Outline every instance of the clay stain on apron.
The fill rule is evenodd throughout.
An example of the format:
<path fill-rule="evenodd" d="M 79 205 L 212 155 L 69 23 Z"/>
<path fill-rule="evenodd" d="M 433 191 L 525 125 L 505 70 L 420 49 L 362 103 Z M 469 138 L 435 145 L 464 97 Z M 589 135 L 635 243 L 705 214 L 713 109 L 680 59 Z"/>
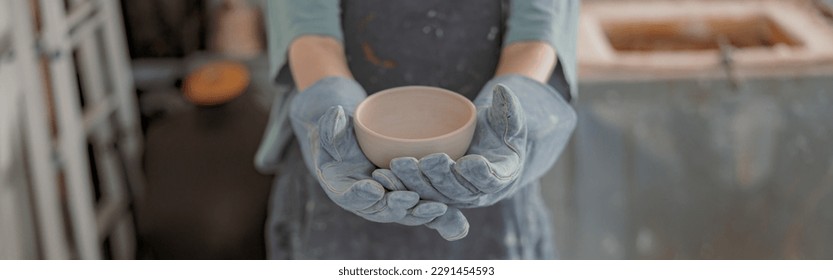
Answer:
<path fill-rule="evenodd" d="M 378 57 L 370 44 L 366 42 L 362 42 L 362 48 L 365 59 L 369 62 L 377 66 L 387 69 L 391 69 L 396 67 L 396 62 L 392 60 L 384 60 Z"/>

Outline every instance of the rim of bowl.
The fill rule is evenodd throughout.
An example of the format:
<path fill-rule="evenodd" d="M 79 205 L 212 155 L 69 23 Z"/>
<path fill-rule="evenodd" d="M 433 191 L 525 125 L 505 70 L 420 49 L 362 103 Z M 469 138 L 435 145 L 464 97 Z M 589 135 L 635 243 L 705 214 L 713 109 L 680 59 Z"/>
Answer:
<path fill-rule="evenodd" d="M 395 87 L 380 91 L 371 95 L 363 101 L 357 106 L 354 121 L 355 125 L 360 127 L 371 134 L 378 137 L 389 140 L 405 142 L 420 142 L 436 140 L 452 134 L 458 133 L 471 125 L 476 121 L 477 115 L 476 107 L 474 105 L 469 99 L 458 93 L 443 88 L 428 86 L 404 86 L 400 87 Z M 398 91 L 405 90 L 407 89 L 426 89 L 451 95 L 454 98 L 463 101 L 463 102 L 472 114 L 470 114 L 469 119 L 461 126 L 447 133 L 436 136 L 424 138 L 401 138 L 384 135 L 373 130 L 366 126 L 361 120 L 361 116 L 362 108 L 373 99 L 383 95 Z"/>

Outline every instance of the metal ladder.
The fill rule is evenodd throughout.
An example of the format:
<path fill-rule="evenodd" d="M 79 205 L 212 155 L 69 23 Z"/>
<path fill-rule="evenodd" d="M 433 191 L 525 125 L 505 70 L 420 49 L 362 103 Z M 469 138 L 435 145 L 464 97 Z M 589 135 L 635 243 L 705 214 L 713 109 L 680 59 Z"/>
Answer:
<path fill-rule="evenodd" d="M 43 0 L 11 0 L 13 23 L 13 47 L 24 97 L 24 121 L 26 156 L 30 177 L 42 259 L 101 259 L 107 257 L 118 259 L 135 258 L 135 239 L 131 203 L 143 193 L 144 179 L 141 169 L 142 140 L 138 117 L 138 110 L 129 63 L 119 2 L 115 0 L 75 0 L 65 1 Z"/>

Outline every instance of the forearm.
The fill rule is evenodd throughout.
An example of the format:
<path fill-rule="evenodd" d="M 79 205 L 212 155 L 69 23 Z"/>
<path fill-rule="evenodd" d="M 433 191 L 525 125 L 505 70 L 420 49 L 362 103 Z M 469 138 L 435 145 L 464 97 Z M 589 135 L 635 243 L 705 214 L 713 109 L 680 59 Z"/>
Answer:
<path fill-rule="evenodd" d="M 350 115 L 361 101 L 365 98 L 366 94 L 360 85 L 353 79 L 348 67 L 342 45 L 337 39 L 325 36 L 305 35 L 297 38 L 290 44 L 288 52 L 289 65 L 299 94 L 292 99 L 289 108 L 289 115 L 294 133 L 300 139 L 299 143 L 302 149 L 305 162 L 310 170 L 315 170 L 314 160 L 309 152 L 312 148 L 308 140 L 313 138 L 320 118 L 331 108 L 335 106 L 340 106 Z"/>
<path fill-rule="evenodd" d="M 565 101 L 547 83 L 557 62 L 556 53 L 552 46 L 544 42 L 527 41 L 510 44 L 503 50 L 496 74 L 500 82 L 512 89 L 530 121 L 526 122 L 528 142 L 526 146 L 523 175 L 518 179 L 518 184 L 525 185 L 540 178 L 554 163 L 562 151 L 575 125 L 575 114 Z M 505 75 L 516 75 L 533 80 L 538 82 L 524 81 L 518 77 L 511 77 Z"/>
<path fill-rule="evenodd" d="M 291 44 L 289 48 L 289 64 L 295 84 L 299 91 L 303 91 L 321 79 L 327 77 L 336 76 L 353 78 L 347 65 L 343 46 L 339 41 L 331 37 L 311 35 L 306 35 L 297 38 Z"/>
<path fill-rule="evenodd" d="M 525 41 L 523 42 L 515 42 L 503 48 L 497 68 L 495 76 L 499 76 L 509 74 L 518 74 L 538 81 L 545 84 L 548 81 L 557 62 L 556 53 L 555 49 L 549 44 L 545 42 L 533 41 Z"/>

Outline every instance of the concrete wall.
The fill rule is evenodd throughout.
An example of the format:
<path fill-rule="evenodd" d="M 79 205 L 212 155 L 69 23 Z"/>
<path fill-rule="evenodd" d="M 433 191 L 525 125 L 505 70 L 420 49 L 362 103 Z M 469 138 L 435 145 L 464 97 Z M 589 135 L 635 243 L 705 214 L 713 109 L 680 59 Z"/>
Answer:
<path fill-rule="evenodd" d="M 726 80 L 710 79 L 594 82 L 581 84 L 581 100 L 577 105 L 579 124 L 568 154 L 545 180 L 558 187 L 546 191 L 554 207 L 562 253 L 565 258 L 616 259 L 651 258 L 714 259 L 750 258 L 754 259 L 833 258 L 833 182 L 833 81 L 833 75 L 798 75 L 745 80 L 736 92 Z"/>
<path fill-rule="evenodd" d="M 564 258 L 597 259 L 831 259 L 833 254 L 833 162 L 833 64 L 829 43 L 815 43 L 833 40 L 833 27 L 808 1 L 737 0 L 732 1 L 629 1 L 587 1 L 582 9 L 582 37 L 579 42 L 580 96 L 575 106 L 579 117 L 578 127 L 566 154 L 544 182 L 555 187 L 546 190 L 555 214 L 559 244 Z M 739 49 L 732 44 L 713 49 L 649 50 L 636 51 L 613 49 L 597 23 L 612 22 L 641 24 L 646 18 L 661 17 L 667 21 L 682 17 L 681 34 L 695 28 L 703 37 L 720 33 L 706 28 L 709 18 L 730 18 L 739 13 L 769 18 L 800 42 L 797 46 L 778 44 Z M 632 32 L 612 35 L 632 36 Z M 691 41 L 683 36 L 680 42 Z"/>

